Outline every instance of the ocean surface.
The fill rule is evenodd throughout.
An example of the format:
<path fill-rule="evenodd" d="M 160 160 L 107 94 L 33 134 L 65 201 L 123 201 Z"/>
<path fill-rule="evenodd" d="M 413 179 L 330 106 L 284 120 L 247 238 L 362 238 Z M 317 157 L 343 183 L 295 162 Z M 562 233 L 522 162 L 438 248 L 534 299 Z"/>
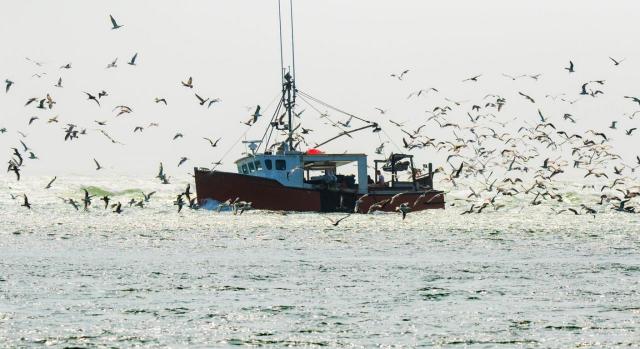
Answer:
<path fill-rule="evenodd" d="M 185 209 L 180 214 L 171 203 L 187 182 L 162 186 L 153 180 L 120 179 L 109 181 L 78 177 L 58 179 L 50 190 L 42 190 L 50 178 L 31 179 L 19 182 L 8 176 L 1 180 L 0 202 L 0 347 L 215 347 L 242 346 L 510 348 L 605 348 L 640 347 L 640 215 L 615 212 L 604 206 L 594 215 L 555 214 L 547 204 L 532 207 L 524 200 L 512 199 L 500 210 L 487 209 L 480 214 L 460 215 L 471 203 L 453 199 L 466 197 L 465 191 L 449 193 L 446 201 L 456 204 L 443 210 L 410 213 L 403 222 L 399 214 L 352 215 L 334 228 L 326 217 L 337 218 L 342 214 L 311 214 L 250 211 L 240 214 Z M 103 209 L 103 203 L 96 199 L 88 212 L 78 211 L 57 197 L 81 199 L 83 186 L 95 193 L 111 193 L 125 205 L 121 215 Z M 577 185 L 564 190 L 567 204 L 597 201 L 597 194 L 588 194 Z M 153 190 L 158 191 L 144 208 L 130 207 L 125 202 Z M 30 211 L 21 206 L 22 198 L 10 198 L 26 192 L 33 207 Z"/>

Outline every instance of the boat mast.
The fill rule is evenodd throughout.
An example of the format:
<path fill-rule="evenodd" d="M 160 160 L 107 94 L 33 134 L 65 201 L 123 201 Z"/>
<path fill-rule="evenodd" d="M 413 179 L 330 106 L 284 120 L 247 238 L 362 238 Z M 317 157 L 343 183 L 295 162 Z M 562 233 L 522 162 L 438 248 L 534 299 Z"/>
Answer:
<path fill-rule="evenodd" d="M 284 64 L 284 52 L 282 30 L 282 19 L 281 0 L 278 0 L 278 8 L 280 32 L 280 44 L 282 93 L 281 102 L 284 106 L 288 117 L 287 130 L 287 150 L 291 151 L 294 150 L 293 141 L 293 118 L 296 98 L 295 75 L 295 64 L 293 20 L 293 0 L 289 0 L 290 4 L 291 48 L 291 55 L 292 65 L 289 69 L 289 71 L 285 71 Z"/>

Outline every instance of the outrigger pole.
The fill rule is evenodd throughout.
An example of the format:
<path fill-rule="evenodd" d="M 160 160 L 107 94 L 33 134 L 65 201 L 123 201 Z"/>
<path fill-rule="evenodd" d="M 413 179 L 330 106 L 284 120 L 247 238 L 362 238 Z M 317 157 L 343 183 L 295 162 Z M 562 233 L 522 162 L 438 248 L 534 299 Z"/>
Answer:
<path fill-rule="evenodd" d="M 342 132 L 335 136 L 321 143 L 315 145 L 316 148 L 324 145 L 334 140 L 343 136 L 350 136 L 351 138 L 350 134 L 353 133 L 369 128 L 374 128 L 374 130 L 379 127 L 377 123 L 372 123 L 370 124 L 350 131 L 346 131 Z"/>

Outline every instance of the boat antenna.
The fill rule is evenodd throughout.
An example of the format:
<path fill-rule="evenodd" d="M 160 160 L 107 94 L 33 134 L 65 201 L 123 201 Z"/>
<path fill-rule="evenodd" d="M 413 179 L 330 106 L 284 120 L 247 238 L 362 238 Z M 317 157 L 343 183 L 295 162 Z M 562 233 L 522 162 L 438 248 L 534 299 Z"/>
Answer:
<path fill-rule="evenodd" d="M 281 1 L 282 0 L 278 0 L 278 14 L 279 28 L 280 50 L 280 63 L 281 61 L 280 67 L 281 83 L 284 84 L 284 68 L 283 47 L 282 26 Z"/>
<path fill-rule="evenodd" d="M 296 74 L 295 59 L 294 33 L 294 29 L 293 8 L 293 0 L 290 0 L 290 12 L 291 32 L 291 36 L 292 64 L 293 86 L 293 99 L 295 103 L 296 90 L 295 87 Z"/>

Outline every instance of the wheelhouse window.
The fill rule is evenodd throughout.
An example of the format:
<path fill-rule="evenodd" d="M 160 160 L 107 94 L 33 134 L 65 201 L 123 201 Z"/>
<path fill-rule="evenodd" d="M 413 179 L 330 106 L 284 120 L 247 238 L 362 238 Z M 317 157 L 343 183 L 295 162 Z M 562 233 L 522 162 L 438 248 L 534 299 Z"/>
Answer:
<path fill-rule="evenodd" d="M 262 170 L 262 166 L 261 161 L 257 160 L 254 162 L 256 170 L 258 171 Z"/>
<path fill-rule="evenodd" d="M 278 170 L 286 170 L 286 161 L 282 159 L 279 159 L 275 161 L 275 169 Z"/>
<path fill-rule="evenodd" d="M 266 159 L 265 162 L 265 166 L 267 170 L 272 170 L 272 160 L 270 159 Z"/>
<path fill-rule="evenodd" d="M 250 172 L 254 172 L 256 170 L 255 166 L 253 162 L 249 162 L 248 164 L 249 170 Z"/>
<path fill-rule="evenodd" d="M 242 172 L 243 174 L 247 174 L 249 172 L 246 164 L 244 164 L 241 166 Z"/>

